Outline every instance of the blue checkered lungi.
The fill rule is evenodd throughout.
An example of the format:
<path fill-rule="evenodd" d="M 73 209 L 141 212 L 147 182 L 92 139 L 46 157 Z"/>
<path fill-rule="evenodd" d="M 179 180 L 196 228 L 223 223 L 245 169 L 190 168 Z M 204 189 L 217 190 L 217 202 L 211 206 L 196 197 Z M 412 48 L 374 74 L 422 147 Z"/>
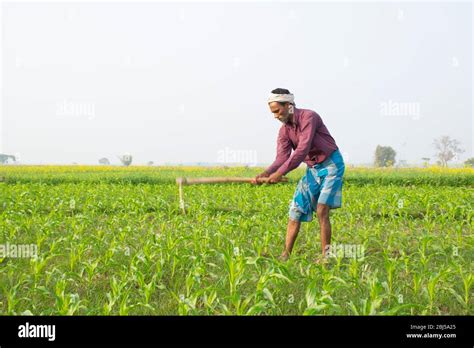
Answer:
<path fill-rule="evenodd" d="M 312 167 L 308 166 L 305 174 L 300 180 L 295 191 L 293 198 L 290 205 L 289 214 L 291 220 L 307 222 L 312 221 L 313 212 L 317 210 L 317 204 L 326 204 L 332 209 L 340 208 L 342 205 L 342 196 L 343 176 L 345 169 L 343 158 L 339 150 L 335 150 L 323 163 L 316 164 Z"/>

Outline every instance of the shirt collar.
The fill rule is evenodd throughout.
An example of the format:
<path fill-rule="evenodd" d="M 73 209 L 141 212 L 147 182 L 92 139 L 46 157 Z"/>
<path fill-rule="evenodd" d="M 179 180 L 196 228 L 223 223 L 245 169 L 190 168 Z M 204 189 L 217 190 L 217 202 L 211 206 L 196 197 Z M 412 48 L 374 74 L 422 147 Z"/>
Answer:
<path fill-rule="evenodd" d="M 293 119 L 292 121 L 294 122 L 290 125 L 288 125 L 288 127 L 293 128 L 297 128 L 299 123 L 300 110 L 295 107 L 294 108 Z"/>

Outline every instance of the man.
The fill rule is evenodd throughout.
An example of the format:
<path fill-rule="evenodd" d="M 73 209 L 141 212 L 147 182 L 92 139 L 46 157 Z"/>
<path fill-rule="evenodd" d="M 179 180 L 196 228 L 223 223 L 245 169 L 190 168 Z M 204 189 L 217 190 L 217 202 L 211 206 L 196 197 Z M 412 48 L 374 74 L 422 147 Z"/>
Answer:
<path fill-rule="evenodd" d="M 277 155 L 275 160 L 265 171 L 254 178 L 252 183 L 256 184 L 260 183 L 258 179 L 263 177 L 268 178 L 268 183 L 277 183 L 285 174 L 297 168 L 303 160 L 307 165 L 306 173 L 299 182 L 290 205 L 286 240 L 284 250 L 280 258 L 286 261 L 290 256 L 302 222 L 308 222 L 312 220 L 313 211 L 316 211 L 320 224 L 322 255 L 324 260 L 328 255 L 331 239 L 331 227 L 329 217 L 330 209 L 340 208 L 342 204 L 342 186 L 345 167 L 343 159 L 338 147 L 318 114 L 312 110 L 296 108 L 293 95 L 286 89 L 279 88 L 272 91 L 268 100 L 269 107 L 275 118 L 283 123 L 279 131 L 277 141 Z"/>

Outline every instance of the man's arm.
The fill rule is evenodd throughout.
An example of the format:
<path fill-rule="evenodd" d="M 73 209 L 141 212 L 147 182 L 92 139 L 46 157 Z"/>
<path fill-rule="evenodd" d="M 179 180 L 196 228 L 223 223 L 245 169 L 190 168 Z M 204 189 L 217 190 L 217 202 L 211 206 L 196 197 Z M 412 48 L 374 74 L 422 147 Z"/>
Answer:
<path fill-rule="evenodd" d="M 299 137 L 298 146 L 290 157 L 278 168 L 277 172 L 283 176 L 294 169 L 298 167 L 305 158 L 309 152 L 311 148 L 312 141 L 314 137 L 316 130 L 320 124 L 320 119 L 314 112 L 305 117 L 301 119 L 301 127 L 302 131 Z"/>
<path fill-rule="evenodd" d="M 267 168 L 264 172 L 267 176 L 275 172 L 290 156 L 292 148 L 290 140 L 285 132 L 284 126 L 282 126 L 279 131 L 277 139 L 277 153 L 275 161 Z"/>

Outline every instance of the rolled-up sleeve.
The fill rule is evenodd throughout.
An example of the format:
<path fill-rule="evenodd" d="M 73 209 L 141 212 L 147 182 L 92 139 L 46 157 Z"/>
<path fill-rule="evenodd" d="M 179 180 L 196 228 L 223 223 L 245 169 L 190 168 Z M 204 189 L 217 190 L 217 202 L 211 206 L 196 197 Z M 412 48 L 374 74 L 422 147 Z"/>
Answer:
<path fill-rule="evenodd" d="M 299 136 L 298 143 L 297 147 L 293 153 L 277 170 L 277 171 L 283 175 L 285 175 L 289 172 L 298 167 L 308 154 L 311 148 L 312 142 L 316 131 L 319 124 L 320 119 L 318 115 L 314 113 L 309 113 L 301 118 L 301 132 Z"/>
<path fill-rule="evenodd" d="M 275 161 L 264 171 L 269 175 L 275 172 L 290 156 L 292 148 L 290 140 L 286 134 L 284 126 L 282 126 L 279 131 L 277 139 L 277 153 Z"/>

